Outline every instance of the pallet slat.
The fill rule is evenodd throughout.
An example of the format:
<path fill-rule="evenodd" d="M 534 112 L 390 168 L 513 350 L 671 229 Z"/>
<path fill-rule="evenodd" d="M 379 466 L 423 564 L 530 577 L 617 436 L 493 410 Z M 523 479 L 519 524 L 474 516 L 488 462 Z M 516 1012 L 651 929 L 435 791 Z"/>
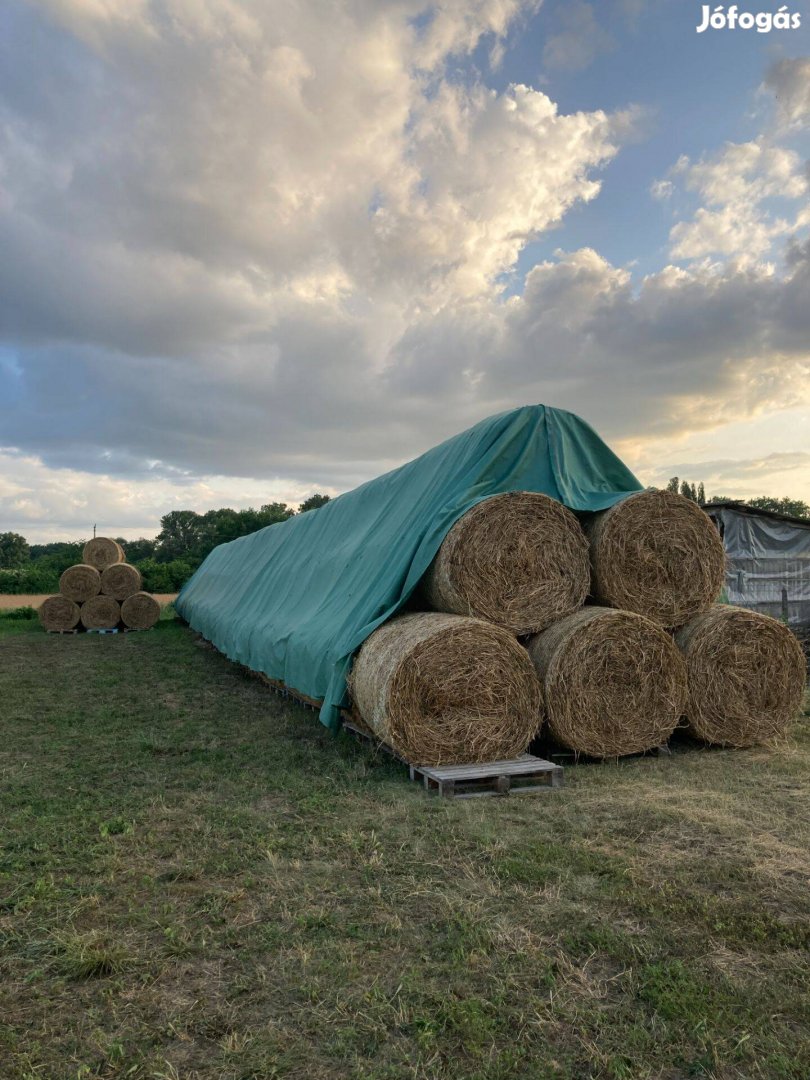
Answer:
<path fill-rule="evenodd" d="M 448 798 L 467 798 L 526 793 L 556 789 L 563 785 L 563 770 L 561 766 L 529 754 L 523 754 L 519 758 L 505 761 L 435 767 L 413 765 L 391 748 L 344 716 L 343 728 L 356 739 L 386 753 L 408 767 L 410 780 L 421 784 L 426 791 Z"/>

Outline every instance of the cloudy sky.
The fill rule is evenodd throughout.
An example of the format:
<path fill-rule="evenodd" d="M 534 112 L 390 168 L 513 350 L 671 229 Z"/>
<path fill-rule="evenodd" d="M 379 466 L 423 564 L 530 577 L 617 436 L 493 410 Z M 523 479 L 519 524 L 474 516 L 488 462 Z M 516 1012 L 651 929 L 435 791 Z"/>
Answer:
<path fill-rule="evenodd" d="M 718 492 L 745 497 L 763 493 L 809 498 L 810 482 L 810 16 L 807 2 L 787 5 L 806 24 L 798 30 L 697 30 L 703 5 L 685 0 L 448 0 L 436 6 L 419 0 L 0 0 L 0 531 L 13 528 L 35 541 L 88 535 L 92 527 L 124 536 L 153 535 L 170 509 L 299 501 L 314 490 L 337 493 L 401 462 L 491 413 L 534 401 L 570 409 L 587 418 L 647 484 L 679 474 Z M 759 0 L 741 10 L 776 12 L 779 5 Z"/>

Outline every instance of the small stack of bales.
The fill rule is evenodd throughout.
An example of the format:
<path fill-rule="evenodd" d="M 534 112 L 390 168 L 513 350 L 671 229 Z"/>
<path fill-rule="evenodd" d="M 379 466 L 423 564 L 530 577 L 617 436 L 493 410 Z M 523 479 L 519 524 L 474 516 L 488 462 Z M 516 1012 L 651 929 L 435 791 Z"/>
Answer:
<path fill-rule="evenodd" d="M 664 743 L 679 724 L 706 743 L 737 747 L 768 743 L 783 732 L 797 712 L 805 684 L 801 648 L 785 626 L 765 616 L 716 604 L 724 579 L 725 558 L 722 543 L 713 523 L 697 505 L 675 493 L 649 490 L 628 497 L 607 510 L 580 518 L 550 497 L 528 491 L 497 495 L 478 503 L 452 526 L 416 594 L 425 610 L 395 617 L 371 634 L 357 654 L 349 682 L 355 716 L 377 736 L 417 766 L 478 762 L 516 757 L 540 733 L 558 745 L 588 757 L 609 758 L 646 751 Z"/>
<path fill-rule="evenodd" d="M 48 631 L 93 630 L 111 630 L 122 626 L 127 629 L 149 629 L 158 621 L 161 606 L 152 595 L 143 591 L 140 571 L 125 561 L 125 554 L 120 544 L 110 538 L 94 537 L 83 548 L 83 562 L 68 568 L 60 577 L 60 595 L 48 597 L 38 609 L 41 625 Z"/>

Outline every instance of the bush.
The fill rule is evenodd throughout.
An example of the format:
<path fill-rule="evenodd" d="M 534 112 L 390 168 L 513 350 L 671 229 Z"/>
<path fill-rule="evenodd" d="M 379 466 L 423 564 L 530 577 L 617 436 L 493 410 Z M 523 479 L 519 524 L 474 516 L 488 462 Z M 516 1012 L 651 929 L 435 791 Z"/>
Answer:
<path fill-rule="evenodd" d="M 0 610 L 0 618 L 12 620 L 24 620 L 36 618 L 37 614 L 36 609 L 30 605 L 6 610 Z"/>

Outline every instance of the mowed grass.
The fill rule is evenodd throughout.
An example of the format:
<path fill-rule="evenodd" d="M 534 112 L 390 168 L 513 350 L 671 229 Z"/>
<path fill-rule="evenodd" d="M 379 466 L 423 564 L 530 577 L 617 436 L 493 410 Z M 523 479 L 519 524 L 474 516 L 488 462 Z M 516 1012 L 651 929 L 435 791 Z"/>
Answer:
<path fill-rule="evenodd" d="M 3 1080 L 257 1078 L 487 1078 L 797 1078 L 810 1077 L 810 734 L 806 717 L 777 753 L 679 750 L 671 757 L 567 768 L 563 791 L 502 799 L 438 801 L 408 783 L 399 766 L 321 728 L 314 714 L 273 695 L 174 621 L 164 619 L 152 633 L 102 637 L 45 635 L 31 620 L 0 620 L 0 832 L 0 1075 Z"/>

